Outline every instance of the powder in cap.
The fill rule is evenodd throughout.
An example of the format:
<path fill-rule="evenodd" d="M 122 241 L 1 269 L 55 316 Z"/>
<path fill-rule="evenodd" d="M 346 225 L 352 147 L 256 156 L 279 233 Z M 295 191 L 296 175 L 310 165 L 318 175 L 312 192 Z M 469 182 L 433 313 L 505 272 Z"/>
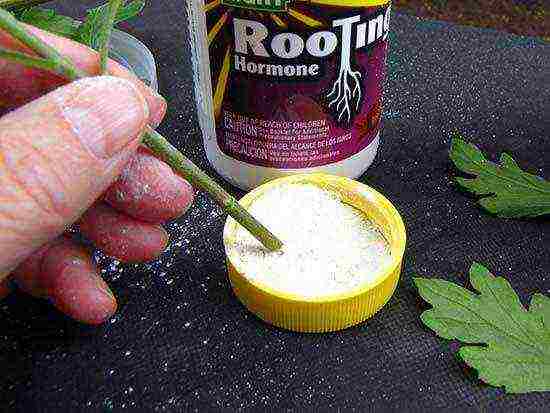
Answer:
<path fill-rule="evenodd" d="M 282 251 L 272 252 L 265 248 L 243 228 L 239 227 L 233 241 L 227 245 L 228 255 L 239 271 L 252 281 L 256 281 L 275 290 L 308 298 L 319 297 L 346 292 L 375 282 L 391 262 L 390 248 L 379 228 L 357 209 L 341 202 L 337 195 L 312 184 L 290 184 L 273 188 L 254 201 L 248 210 L 261 222 L 284 242 Z"/>

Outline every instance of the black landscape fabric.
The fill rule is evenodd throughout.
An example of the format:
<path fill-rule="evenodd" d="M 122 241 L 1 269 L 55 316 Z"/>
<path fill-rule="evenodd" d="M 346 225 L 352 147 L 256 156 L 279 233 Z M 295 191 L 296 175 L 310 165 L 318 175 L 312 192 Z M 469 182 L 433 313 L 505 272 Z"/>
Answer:
<path fill-rule="evenodd" d="M 117 411 L 124 408 L 143 411 L 304 409 L 309 410 L 340 408 L 422 410 L 476 407 L 505 411 L 518 409 L 545 410 L 550 402 L 550 392 L 506 396 L 502 390 L 483 385 L 455 356 L 457 346 L 437 337 L 420 323 L 419 315 L 426 308 L 412 284 L 413 275 L 444 278 L 465 285 L 470 264 L 478 260 L 495 273 L 507 277 L 525 304 L 534 292 L 550 293 L 550 219 L 502 220 L 483 213 L 472 198 L 460 192 L 450 180 L 455 172 L 448 159 L 451 132 L 456 128 L 494 158 L 503 151 L 509 151 L 524 168 L 550 179 L 550 43 L 492 31 L 467 28 L 397 14 L 393 17 L 382 146 L 374 163 L 361 180 L 384 193 L 401 212 L 408 230 L 408 244 L 401 280 L 391 301 L 371 320 L 340 333 L 317 335 L 291 333 L 266 325 L 245 310 L 229 290 L 221 238 L 225 215 L 201 193 L 187 215 L 167 226 L 172 237 L 171 247 L 156 263 L 127 267 L 97 255 L 98 260 L 121 305 L 114 319 L 99 327 L 86 327 L 67 319 L 49 305 L 16 293 L 0 304 L 0 411 Z M 150 2 L 144 16 L 123 27 L 141 39 L 151 48 L 158 61 L 161 91 L 169 101 L 169 113 L 160 130 L 200 165 L 207 168 L 194 106 L 189 44 L 187 39 L 185 1 Z M 65 1 L 64 11 L 78 16 L 91 1 L 74 6 Z"/>

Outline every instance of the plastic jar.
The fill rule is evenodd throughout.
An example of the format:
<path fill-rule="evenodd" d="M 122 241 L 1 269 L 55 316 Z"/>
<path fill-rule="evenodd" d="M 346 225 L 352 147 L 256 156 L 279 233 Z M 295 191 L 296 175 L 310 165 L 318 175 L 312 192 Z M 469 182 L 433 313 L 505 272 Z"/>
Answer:
<path fill-rule="evenodd" d="M 216 171 L 231 183 L 243 189 L 250 189 L 272 179 L 291 174 L 320 172 L 355 178 L 361 175 L 371 164 L 376 154 L 380 138 L 382 86 L 385 75 L 390 17 L 390 0 L 314 0 L 310 1 L 286 0 L 207 0 L 190 0 L 188 4 L 189 26 L 197 107 L 207 157 Z"/>

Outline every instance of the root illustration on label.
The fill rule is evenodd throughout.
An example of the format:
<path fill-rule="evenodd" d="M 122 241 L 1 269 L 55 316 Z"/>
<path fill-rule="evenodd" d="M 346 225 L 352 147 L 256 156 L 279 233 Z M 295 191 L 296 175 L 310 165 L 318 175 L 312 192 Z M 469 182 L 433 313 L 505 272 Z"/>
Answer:
<path fill-rule="evenodd" d="M 362 95 L 360 83 L 361 73 L 357 71 L 353 71 L 348 59 L 348 63 L 342 62 L 338 78 L 335 82 L 331 91 L 327 96 L 328 98 L 335 97 L 329 104 L 329 108 L 336 104 L 335 108 L 338 115 L 338 121 L 341 121 L 343 116 L 347 114 L 347 122 L 351 121 L 351 109 L 350 105 L 355 101 L 355 107 L 354 111 L 358 111 Z M 354 86 L 352 90 L 348 82 L 350 79 Z"/>

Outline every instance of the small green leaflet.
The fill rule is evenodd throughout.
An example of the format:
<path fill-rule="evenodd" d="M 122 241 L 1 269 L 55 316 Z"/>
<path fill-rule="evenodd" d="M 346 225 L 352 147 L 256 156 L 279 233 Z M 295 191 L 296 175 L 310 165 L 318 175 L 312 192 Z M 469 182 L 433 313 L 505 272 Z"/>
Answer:
<path fill-rule="evenodd" d="M 16 15 L 19 20 L 37 27 L 43 30 L 65 37 L 72 39 L 75 39 L 77 35 L 80 23 L 72 18 L 58 14 L 54 11 L 37 7 L 33 7 L 22 11 Z"/>
<path fill-rule="evenodd" d="M 456 177 L 455 181 L 464 189 L 477 195 L 483 196 L 479 202 L 484 209 L 498 216 L 509 218 L 533 217 L 550 214 L 550 182 L 522 170 L 510 155 L 502 153 L 499 164 L 489 161 L 477 147 L 464 141 L 458 133 L 453 137 L 450 152 L 450 158 L 458 169 L 468 174 L 475 175 L 475 178 L 468 178 Z"/>
<path fill-rule="evenodd" d="M 108 3 L 98 7 L 88 10 L 86 18 L 82 23 L 69 17 L 58 14 L 55 11 L 38 7 L 34 7 L 17 12 L 16 15 L 20 21 L 33 25 L 47 31 L 66 37 L 84 44 L 97 50 L 99 42 L 99 34 L 104 21 L 108 12 Z M 128 3 L 122 7 L 117 14 L 115 24 L 128 20 L 138 15 L 143 9 L 145 5 L 145 0 L 136 0 Z"/>
<path fill-rule="evenodd" d="M 508 393 L 521 393 L 537 391 L 550 391 L 550 298 L 536 293 L 532 298 L 529 311 L 525 309 L 507 280 L 501 277 L 496 277 L 480 264 L 474 263 L 470 269 L 470 283 L 479 295 L 448 281 L 437 279 L 415 278 L 414 281 L 422 298 L 434 307 L 421 315 L 422 322 L 439 336 L 451 340 L 455 339 L 470 345 L 461 347 L 458 354 L 466 363 L 478 371 L 480 379 L 493 386 L 504 386 Z"/>
<path fill-rule="evenodd" d="M 108 4 L 104 4 L 104 5 L 88 10 L 86 19 L 79 29 L 78 38 L 76 40 L 97 50 L 99 43 L 101 29 L 108 14 Z M 115 25 L 138 15 L 143 9 L 145 5 L 145 1 L 141 0 L 134 0 L 121 7 L 117 14 Z"/>

